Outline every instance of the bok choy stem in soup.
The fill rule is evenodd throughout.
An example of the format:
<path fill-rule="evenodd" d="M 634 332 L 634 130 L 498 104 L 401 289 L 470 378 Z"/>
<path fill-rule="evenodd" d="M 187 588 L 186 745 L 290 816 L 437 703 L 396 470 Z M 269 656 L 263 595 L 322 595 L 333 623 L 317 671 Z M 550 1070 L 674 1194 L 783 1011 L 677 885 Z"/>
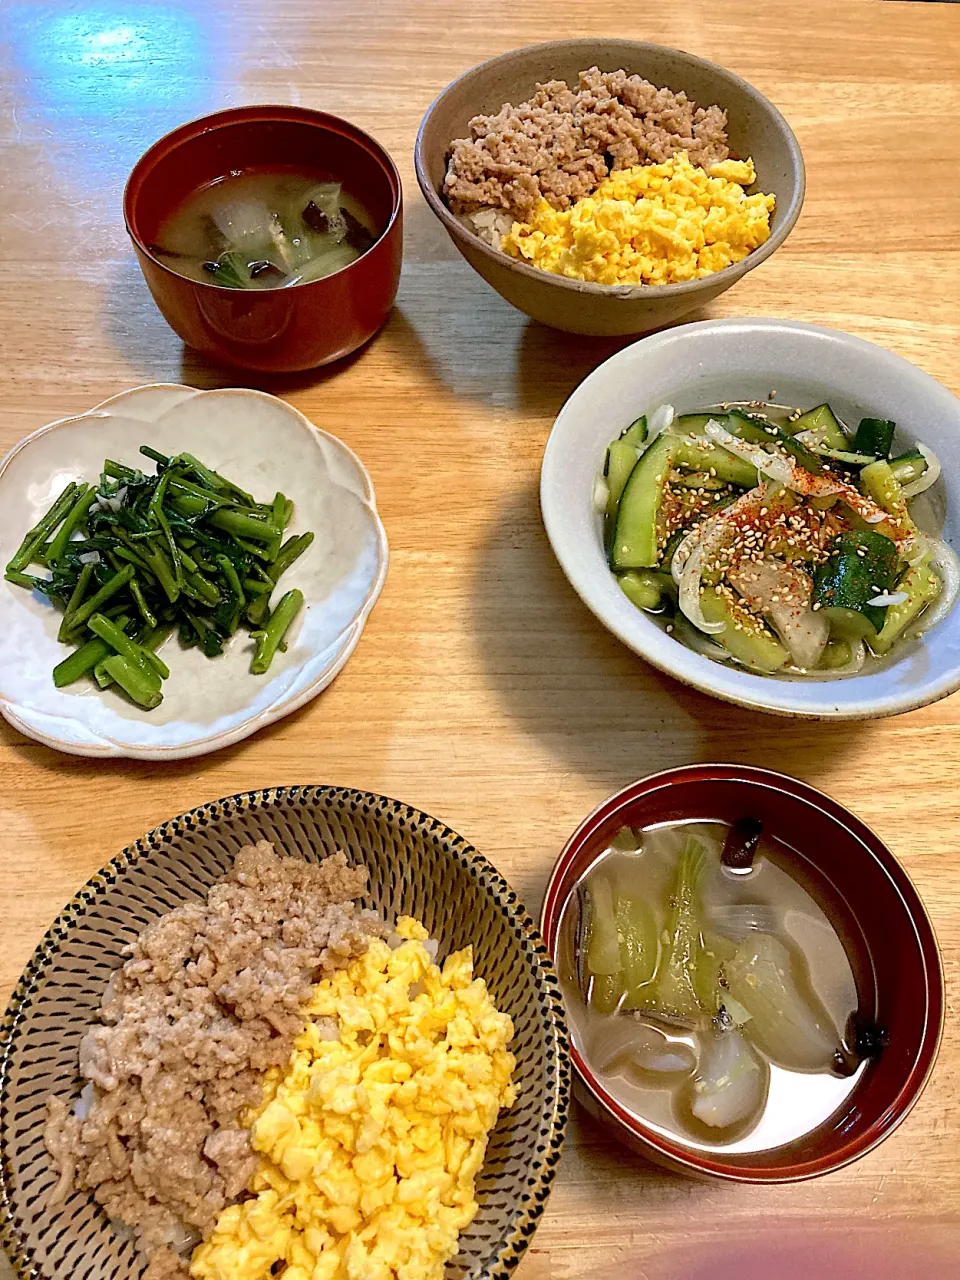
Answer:
<path fill-rule="evenodd" d="M 960 565 L 951 549 L 918 526 L 911 501 L 936 483 L 941 469 L 936 457 L 922 444 L 892 457 L 895 423 L 866 417 L 852 436 L 827 403 L 802 413 L 766 403 L 740 407 L 727 405 L 677 416 L 669 405 L 633 423 L 609 446 L 596 497 L 603 516 L 610 564 L 624 593 L 638 607 L 658 617 L 677 639 L 718 660 L 732 661 L 761 674 L 841 676 L 858 673 L 868 660 L 877 662 L 944 616 L 960 589 Z"/>
<path fill-rule="evenodd" d="M 174 270 L 195 279 L 234 289 L 269 289 L 316 281 L 350 264 L 375 243 L 368 213 L 336 182 L 318 180 L 315 175 L 292 171 L 253 171 L 231 175 L 190 195 L 162 224 L 150 251 Z"/>

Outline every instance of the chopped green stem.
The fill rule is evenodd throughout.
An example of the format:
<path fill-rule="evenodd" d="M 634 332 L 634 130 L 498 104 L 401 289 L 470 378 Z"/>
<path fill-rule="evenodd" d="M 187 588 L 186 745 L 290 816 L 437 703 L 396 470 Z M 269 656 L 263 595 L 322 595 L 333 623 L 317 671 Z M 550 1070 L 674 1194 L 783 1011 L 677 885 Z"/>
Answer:
<path fill-rule="evenodd" d="M 222 597 L 217 587 L 200 574 L 187 574 L 183 584 L 184 591 L 194 598 L 212 606 L 218 604 Z"/>
<path fill-rule="evenodd" d="M 159 687 L 159 677 L 156 688 L 152 683 L 142 668 L 133 664 L 119 654 L 104 659 L 103 665 L 107 674 L 111 676 L 131 699 L 146 709 L 154 709 L 162 700 L 162 693 Z"/>
<path fill-rule="evenodd" d="M 220 555 L 217 559 L 218 564 L 241 608 L 245 607 L 246 599 L 243 588 L 235 567 L 231 560 L 225 555 Z"/>
<path fill-rule="evenodd" d="M 195 560 L 183 547 L 178 541 L 178 548 L 179 558 L 183 568 L 190 573 L 195 573 L 199 566 L 199 561 Z"/>
<path fill-rule="evenodd" d="M 53 679 L 56 687 L 60 688 L 73 683 L 91 672 L 101 660 L 113 652 L 111 648 L 105 641 L 95 637 L 82 645 L 54 668 Z"/>
<path fill-rule="evenodd" d="M 171 474 L 170 488 L 181 495 L 199 499 L 203 505 L 203 509 L 215 509 L 229 504 L 230 500 L 214 492 L 196 485 L 178 474 Z"/>
<path fill-rule="evenodd" d="M 105 641 L 128 662 L 143 669 L 149 679 L 155 680 L 159 689 L 160 675 L 152 660 L 154 656 L 141 645 L 130 637 L 115 623 L 100 614 L 96 614 L 89 620 L 89 629 Z"/>
<path fill-rule="evenodd" d="M 301 608 L 304 600 L 303 593 L 296 589 L 287 593 L 282 597 L 263 631 L 257 633 L 257 648 L 251 664 L 251 672 L 255 674 L 264 674 L 269 668 L 278 648 Z"/>
<path fill-rule="evenodd" d="M 208 518 L 208 523 L 236 537 L 261 543 L 273 543 L 281 536 L 280 531 L 273 523 L 229 509 L 221 509 Z"/>
<path fill-rule="evenodd" d="M 252 556 L 269 564 L 275 559 L 275 554 L 271 552 L 269 546 L 260 546 L 256 544 L 235 536 L 234 540 L 237 546 Z"/>
<path fill-rule="evenodd" d="M 185 519 L 189 520 L 204 516 L 211 508 L 211 503 L 191 494 L 179 494 L 171 499 L 170 507 Z"/>
<path fill-rule="evenodd" d="M 278 491 L 275 496 L 272 508 L 272 521 L 282 533 L 286 526 L 287 520 L 287 500 L 283 494 Z"/>
<path fill-rule="evenodd" d="M 6 580 L 27 589 L 44 591 L 49 584 L 49 580 L 40 578 L 34 575 L 30 575 L 19 571 L 14 571 L 8 570 L 5 575 Z"/>
<path fill-rule="evenodd" d="M 84 518 L 96 497 L 96 490 L 91 486 L 83 485 L 75 502 L 68 512 L 60 528 L 44 551 L 43 560 L 48 566 L 53 566 L 60 560 L 73 533 Z"/>
<path fill-rule="evenodd" d="M 87 622 L 106 602 L 131 581 L 135 573 L 133 565 L 128 565 L 116 574 L 97 592 L 82 604 L 73 612 L 68 611 L 63 620 L 71 631 L 75 630 L 83 623 Z"/>
<path fill-rule="evenodd" d="M 111 459 L 107 459 L 104 464 L 103 469 L 103 474 L 112 478 L 123 480 L 132 480 L 137 478 L 143 474 Z"/>
<path fill-rule="evenodd" d="M 144 622 L 150 627 L 155 627 L 157 624 L 157 619 L 150 609 L 144 596 L 141 588 L 135 576 L 131 581 L 130 586 L 131 593 L 136 603 Z"/>
<path fill-rule="evenodd" d="M 85 596 L 94 572 L 94 563 L 85 563 L 82 567 L 72 593 L 67 604 L 66 610 L 58 634 L 58 639 L 65 642 L 74 626 L 67 621 L 80 606 Z"/>
<path fill-rule="evenodd" d="M 248 621 L 252 626 L 257 627 L 263 626 L 268 616 L 269 594 L 264 594 L 257 599 L 247 608 L 246 615 Z"/>
<path fill-rule="evenodd" d="M 311 531 L 301 535 L 292 537 L 284 543 L 270 569 L 270 575 L 274 582 L 304 553 L 314 540 L 314 535 Z"/>
<path fill-rule="evenodd" d="M 7 567 L 10 571 L 21 571 L 31 563 L 37 550 L 46 544 L 47 539 L 67 515 L 75 499 L 78 488 L 77 482 L 70 482 L 55 501 L 49 510 L 27 534 Z"/>
<path fill-rule="evenodd" d="M 272 590 L 274 584 L 271 582 L 264 582 L 247 578 L 243 580 L 242 586 L 246 594 L 256 596 L 269 595 Z"/>
<path fill-rule="evenodd" d="M 149 446 L 141 445 L 139 452 L 165 468 L 170 465 L 170 458 Z"/>

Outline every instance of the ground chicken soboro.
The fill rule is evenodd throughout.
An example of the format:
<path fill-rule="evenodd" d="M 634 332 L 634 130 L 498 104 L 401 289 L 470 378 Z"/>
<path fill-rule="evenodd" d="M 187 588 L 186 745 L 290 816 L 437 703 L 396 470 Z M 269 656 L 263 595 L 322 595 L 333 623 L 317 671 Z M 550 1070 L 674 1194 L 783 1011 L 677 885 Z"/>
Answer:
<path fill-rule="evenodd" d="M 44 1138 L 62 1176 L 53 1200 L 65 1198 L 73 1186 L 91 1190 L 110 1218 L 134 1227 L 142 1253 L 150 1262 L 143 1280 L 164 1280 L 189 1274 L 179 1253 L 211 1230 L 221 1210 L 241 1193 L 257 1162 L 237 1118 L 243 1108 L 260 1102 L 264 1071 L 286 1064 L 304 1021 L 301 1012 L 314 983 L 363 952 L 382 924 L 356 909 L 352 900 L 365 889 L 367 876 L 338 853 L 317 864 L 278 856 L 267 842 L 241 849 L 230 872 L 209 890 L 208 897 L 173 910 L 152 923 L 130 948 L 130 957 L 111 979 L 102 1004 L 103 1025 L 92 1026 L 80 1046 L 80 1069 L 94 1095 L 83 1120 L 61 1099 L 51 1099 Z"/>
<path fill-rule="evenodd" d="M 468 215 L 483 209 L 501 208 L 518 221 L 526 221 L 542 197 L 557 209 L 566 209 L 593 190 L 612 171 L 649 163 L 660 163 L 685 150 L 694 166 L 705 167 L 728 158 L 725 112 L 718 106 L 699 107 L 682 93 L 659 87 L 622 70 L 603 74 L 596 66 L 579 74 L 579 87 L 574 91 L 562 80 L 539 85 L 531 100 L 519 105 L 505 104 L 496 115 L 474 117 L 469 123 L 470 137 L 453 141 L 443 191 L 455 214 Z"/>

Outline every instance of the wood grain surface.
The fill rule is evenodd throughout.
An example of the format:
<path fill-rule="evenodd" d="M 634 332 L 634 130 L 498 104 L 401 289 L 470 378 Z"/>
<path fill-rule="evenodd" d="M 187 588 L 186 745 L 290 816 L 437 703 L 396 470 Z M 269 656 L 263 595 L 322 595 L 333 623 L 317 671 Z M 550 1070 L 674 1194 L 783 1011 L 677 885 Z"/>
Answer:
<path fill-rule="evenodd" d="M 119 205 L 124 178 L 143 148 L 174 124 L 222 106 L 259 101 L 297 102 L 348 116 L 386 144 L 404 175 L 408 232 L 402 290 L 389 325 L 363 354 L 323 373 L 249 382 L 280 394 L 356 449 L 372 473 L 393 556 L 386 588 L 349 666 L 320 699 L 249 741 L 205 759 L 170 765 L 81 761 L 31 743 L 0 722 L 0 812 L 2 816 L 0 979 L 6 992 L 63 902 L 115 851 L 159 821 L 224 793 L 288 782 L 345 783 L 399 797 L 440 817 L 490 856 L 535 911 L 553 858 L 582 816 L 611 791 L 654 768 L 719 759 L 776 767 L 825 789 L 868 821 L 902 860 L 929 906 L 944 953 L 949 1007 L 943 1047 L 931 1084 L 901 1130 L 856 1166 L 803 1186 L 758 1189 L 687 1182 L 643 1167 L 580 1114 L 573 1116 L 559 1179 L 520 1276 L 524 1280 L 603 1275 L 662 1280 L 706 1277 L 955 1276 L 960 1266 L 960 845 L 957 822 L 960 695 L 895 720 L 861 724 L 795 724 L 745 712 L 689 691 L 643 664 L 597 624 L 569 589 L 545 541 L 536 500 L 540 457 L 554 415 L 581 378 L 622 344 L 570 337 L 530 323 L 503 303 L 460 259 L 419 196 L 411 170 L 415 128 L 436 92 L 470 64 L 540 38 L 611 33 L 681 46 L 737 71 L 777 103 L 797 132 L 808 166 L 807 205 L 787 245 L 704 314 L 784 316 L 836 326 L 888 346 L 960 391 L 960 8 L 859 0 L 633 2 L 468 5 L 457 0 L 172 0 L 164 4 L 20 2 L 5 6 L 0 59 L 0 449 L 37 427 L 141 382 L 182 381 L 202 387 L 242 384 L 242 375 L 206 365 L 184 348 L 154 309 L 125 237 Z"/>

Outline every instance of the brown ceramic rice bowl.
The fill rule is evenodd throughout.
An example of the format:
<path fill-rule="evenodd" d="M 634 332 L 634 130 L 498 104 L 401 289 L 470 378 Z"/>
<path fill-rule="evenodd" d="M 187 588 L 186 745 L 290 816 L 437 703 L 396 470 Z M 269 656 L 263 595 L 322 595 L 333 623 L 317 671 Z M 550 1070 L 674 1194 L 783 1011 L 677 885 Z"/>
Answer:
<path fill-rule="evenodd" d="M 638 334 L 668 324 L 713 300 L 773 253 L 783 243 L 799 216 L 805 185 L 803 161 L 795 136 L 779 111 L 753 87 L 726 69 L 682 51 L 647 43 L 616 39 L 575 39 L 528 46 L 494 58 L 464 73 L 440 94 L 422 120 L 415 151 L 416 173 L 424 198 L 466 260 L 507 301 L 537 321 L 571 332 L 601 336 Z M 605 73 L 620 69 L 687 96 L 703 108 L 715 104 L 726 111 L 730 152 L 754 158 L 757 174 L 756 189 L 776 195 L 770 238 L 741 261 L 713 274 L 681 284 L 658 286 L 607 286 L 555 276 L 500 252 L 464 224 L 444 199 L 444 184 L 451 144 L 469 133 L 469 121 L 478 115 L 496 113 L 504 103 L 519 104 L 528 101 L 537 84 L 560 79 L 575 87 L 580 71 L 595 66 Z"/>

